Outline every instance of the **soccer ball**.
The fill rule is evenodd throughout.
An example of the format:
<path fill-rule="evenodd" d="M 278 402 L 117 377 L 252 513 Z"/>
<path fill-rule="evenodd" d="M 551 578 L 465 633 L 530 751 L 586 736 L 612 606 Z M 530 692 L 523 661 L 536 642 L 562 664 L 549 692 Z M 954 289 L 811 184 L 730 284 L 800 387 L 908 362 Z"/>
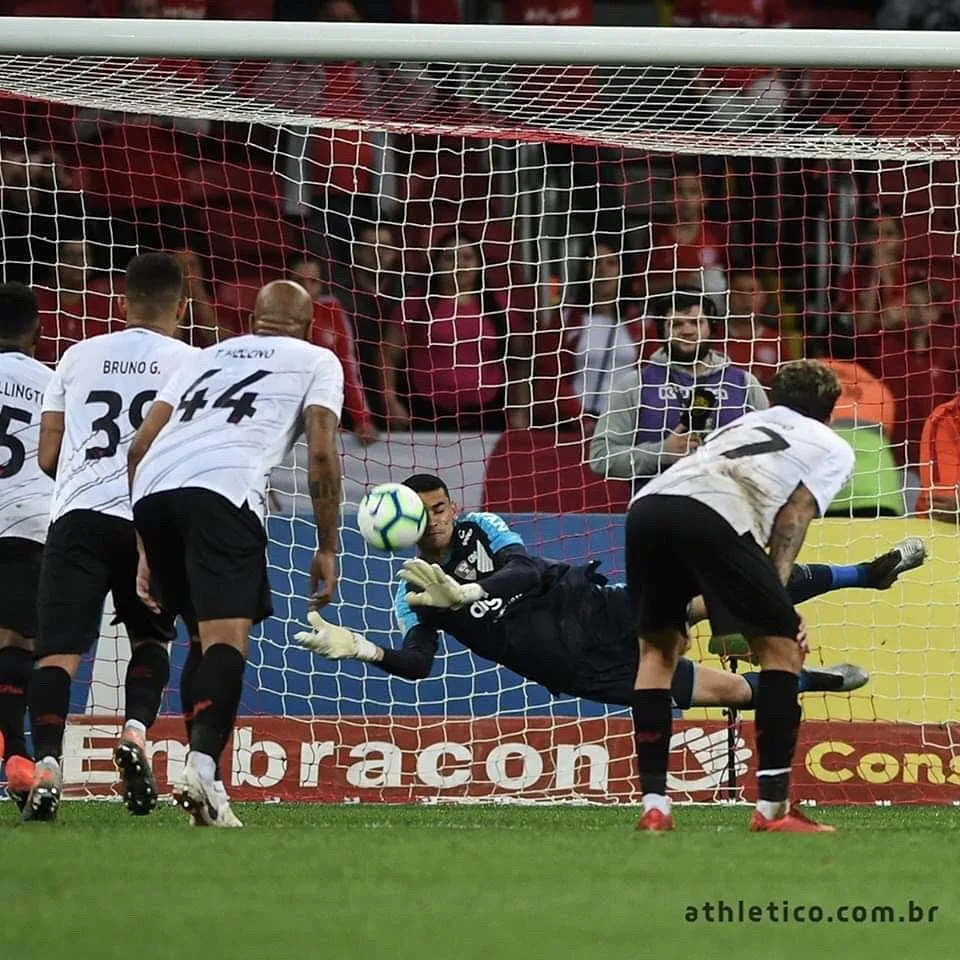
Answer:
<path fill-rule="evenodd" d="M 419 541 L 427 526 L 426 510 L 418 494 L 410 488 L 400 483 L 384 483 L 370 490 L 360 504 L 358 510 L 358 526 L 363 537 L 370 546 L 380 550 L 391 551 L 411 547 Z"/>

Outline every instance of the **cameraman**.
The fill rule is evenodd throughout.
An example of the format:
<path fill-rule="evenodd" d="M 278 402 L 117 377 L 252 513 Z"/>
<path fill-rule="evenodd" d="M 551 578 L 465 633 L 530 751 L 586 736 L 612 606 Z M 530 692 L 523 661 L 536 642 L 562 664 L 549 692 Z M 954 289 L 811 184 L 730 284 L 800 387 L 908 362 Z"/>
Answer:
<path fill-rule="evenodd" d="M 712 300 L 697 290 L 683 289 L 656 299 L 651 305 L 664 346 L 645 362 L 618 378 L 614 383 L 607 411 L 598 421 L 590 446 L 590 468 L 608 479 L 632 480 L 636 489 L 699 446 L 712 430 L 725 426 L 747 412 L 769 407 L 762 385 L 747 370 L 733 365 L 724 353 L 711 349 L 711 339 L 720 333 L 716 308 Z"/>

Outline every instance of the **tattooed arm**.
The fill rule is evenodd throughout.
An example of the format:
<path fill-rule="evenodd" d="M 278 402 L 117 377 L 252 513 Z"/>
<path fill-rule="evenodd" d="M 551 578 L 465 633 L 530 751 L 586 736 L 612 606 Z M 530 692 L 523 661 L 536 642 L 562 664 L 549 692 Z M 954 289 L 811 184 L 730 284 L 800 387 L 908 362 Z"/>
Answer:
<path fill-rule="evenodd" d="M 339 455 L 337 445 L 338 418 L 331 410 L 315 404 L 305 410 L 305 432 L 308 450 L 308 487 L 313 507 L 318 537 L 318 548 L 311 565 L 311 606 L 318 607 L 329 602 L 336 590 L 341 479 Z M 324 580 L 324 590 L 318 593 L 318 583 Z"/>
<path fill-rule="evenodd" d="M 770 538 L 769 551 L 770 558 L 783 584 L 788 582 L 796 558 L 803 544 L 810 522 L 820 513 L 815 499 L 806 486 L 800 484 L 777 515 Z"/>

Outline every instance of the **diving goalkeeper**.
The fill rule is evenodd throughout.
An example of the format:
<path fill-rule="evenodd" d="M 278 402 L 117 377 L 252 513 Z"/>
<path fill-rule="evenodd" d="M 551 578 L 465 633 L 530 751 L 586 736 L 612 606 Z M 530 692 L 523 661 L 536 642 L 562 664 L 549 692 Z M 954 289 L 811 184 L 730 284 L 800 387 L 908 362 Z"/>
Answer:
<path fill-rule="evenodd" d="M 473 652 L 547 688 L 553 695 L 567 695 L 618 706 L 630 706 L 639 657 L 633 613 L 623 584 L 609 585 L 594 563 L 577 567 L 529 555 L 520 536 L 492 512 L 459 515 L 441 478 L 420 473 L 403 481 L 420 495 L 428 514 L 428 527 L 419 544 L 420 557 L 405 563 L 393 605 L 404 636 L 399 648 L 382 648 L 354 631 L 324 621 L 316 611 L 308 614 L 312 630 L 296 634 L 297 641 L 328 659 L 359 659 L 409 681 L 427 678 L 444 631 Z M 795 603 L 844 587 L 888 589 L 903 572 L 921 566 L 926 557 L 923 541 L 910 537 L 873 561 L 854 565 L 796 564 L 787 589 Z M 678 709 L 707 705 L 751 709 L 759 673 L 736 674 L 702 666 L 682 657 L 673 678 L 672 697 Z M 861 667 L 845 664 L 801 672 L 800 692 L 843 692 L 863 687 L 869 677 Z M 696 599 L 689 610 L 691 624 L 707 618 L 702 599 Z"/>

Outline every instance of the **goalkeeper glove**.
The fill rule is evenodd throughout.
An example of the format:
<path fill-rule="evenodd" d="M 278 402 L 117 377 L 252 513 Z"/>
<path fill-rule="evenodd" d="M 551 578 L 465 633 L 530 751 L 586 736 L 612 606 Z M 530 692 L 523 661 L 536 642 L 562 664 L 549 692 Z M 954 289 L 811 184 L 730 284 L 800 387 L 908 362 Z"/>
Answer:
<path fill-rule="evenodd" d="M 417 592 L 407 592 L 407 598 L 411 606 L 425 606 L 443 609 L 456 609 L 487 596 L 486 592 L 479 583 L 461 584 L 442 570 L 438 564 L 430 564 L 419 558 L 406 560 L 399 575 L 409 586 L 415 588 Z"/>
<path fill-rule="evenodd" d="M 326 622 L 317 611 L 310 611 L 307 617 L 312 630 L 298 632 L 295 636 L 295 640 L 315 653 L 330 659 L 355 659 L 376 663 L 381 657 L 380 648 L 359 634 L 341 626 Z"/>

